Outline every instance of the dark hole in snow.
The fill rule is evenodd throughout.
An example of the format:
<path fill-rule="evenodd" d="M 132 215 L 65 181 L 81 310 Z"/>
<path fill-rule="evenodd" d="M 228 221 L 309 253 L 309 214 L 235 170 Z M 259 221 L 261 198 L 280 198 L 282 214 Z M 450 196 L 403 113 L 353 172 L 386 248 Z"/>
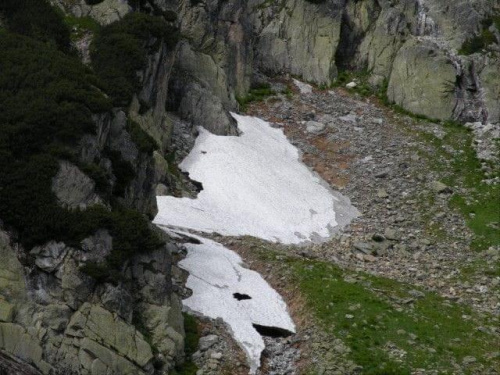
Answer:
<path fill-rule="evenodd" d="M 281 337 L 287 337 L 289 336 L 293 334 L 291 332 L 284 329 L 279 328 L 275 327 L 264 326 L 256 324 L 252 324 L 256 331 L 263 336 L 270 337 L 278 338 Z"/>
<path fill-rule="evenodd" d="M 252 299 L 249 295 L 245 294 L 235 293 L 234 292 L 233 297 L 239 301 L 243 300 L 247 300 Z"/>

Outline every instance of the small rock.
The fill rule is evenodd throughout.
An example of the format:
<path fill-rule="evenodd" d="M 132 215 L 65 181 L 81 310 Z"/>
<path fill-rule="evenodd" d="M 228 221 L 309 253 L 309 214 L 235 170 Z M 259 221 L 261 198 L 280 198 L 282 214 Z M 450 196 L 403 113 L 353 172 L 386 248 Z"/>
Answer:
<path fill-rule="evenodd" d="M 452 189 L 443 183 L 439 181 L 432 181 L 430 185 L 431 189 L 436 193 L 441 194 L 448 194 L 452 193 Z"/>
<path fill-rule="evenodd" d="M 371 253 L 373 249 L 373 245 L 369 243 L 363 242 L 355 242 L 353 246 L 354 246 L 355 249 L 365 254 L 371 254 Z"/>
<path fill-rule="evenodd" d="M 400 236 L 397 230 L 393 228 L 386 228 L 384 232 L 384 235 L 386 239 L 396 241 L 400 239 Z"/>
<path fill-rule="evenodd" d="M 385 189 L 378 189 L 377 192 L 377 196 L 380 198 L 387 198 L 389 196 Z"/>
<path fill-rule="evenodd" d="M 369 254 L 363 256 L 364 260 L 365 261 L 370 262 L 374 262 L 378 259 L 374 256 Z"/>
<path fill-rule="evenodd" d="M 213 352 L 215 353 L 212 353 L 210 357 L 211 359 L 220 360 L 222 357 L 223 356 L 222 353 L 218 352 Z"/>
<path fill-rule="evenodd" d="M 357 118 L 355 114 L 352 113 L 348 114 L 349 115 L 339 117 L 340 120 L 347 122 L 355 123 L 357 122 Z"/>
<path fill-rule="evenodd" d="M 388 176 L 389 172 L 388 170 L 382 170 L 384 171 L 377 172 L 375 175 L 376 178 L 384 178 Z"/>
<path fill-rule="evenodd" d="M 462 362 L 464 365 L 468 365 L 476 362 L 478 360 L 475 357 L 471 356 L 467 356 L 463 358 Z"/>
<path fill-rule="evenodd" d="M 199 343 L 199 347 L 200 351 L 206 351 L 219 341 L 219 337 L 216 335 L 210 335 L 200 338 Z"/>
<path fill-rule="evenodd" d="M 410 290 L 408 293 L 412 296 L 416 298 L 424 298 L 425 296 L 426 295 L 422 292 L 417 290 Z"/>
<path fill-rule="evenodd" d="M 346 88 L 351 89 L 355 88 L 356 86 L 357 88 L 357 83 L 353 81 L 349 82 L 351 83 L 346 84 Z"/>
<path fill-rule="evenodd" d="M 325 124 L 315 121 L 307 121 L 306 124 L 306 131 L 309 133 L 319 133 L 325 129 Z"/>
<path fill-rule="evenodd" d="M 345 317 L 347 319 L 353 319 L 354 317 L 354 315 L 350 314 L 346 314 Z"/>

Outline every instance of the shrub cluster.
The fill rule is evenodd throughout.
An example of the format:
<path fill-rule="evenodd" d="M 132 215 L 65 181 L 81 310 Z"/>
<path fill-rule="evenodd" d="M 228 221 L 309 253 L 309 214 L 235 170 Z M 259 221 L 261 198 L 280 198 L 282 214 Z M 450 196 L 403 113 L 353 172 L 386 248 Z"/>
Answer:
<path fill-rule="evenodd" d="M 52 44 L 64 51 L 69 51 L 71 48 L 70 37 L 70 33 L 64 22 L 62 14 L 50 5 L 47 0 L 0 0 L 0 12 L 7 20 L 7 27 L 13 32 L 33 38 L 46 43 Z"/>
<path fill-rule="evenodd" d="M 489 29 L 492 25 L 500 31 L 500 16 L 495 16 L 490 18 L 483 20 L 482 24 L 483 28 L 480 34 L 467 39 L 462 46 L 458 52 L 462 55 L 470 55 L 481 51 L 488 48 L 491 44 L 500 42 L 496 38 L 495 34 Z"/>
<path fill-rule="evenodd" d="M 101 29 L 97 35 L 91 47 L 91 58 L 93 67 L 105 85 L 107 91 L 112 98 L 115 106 L 128 106 L 134 93 L 140 89 L 140 80 L 137 72 L 146 67 L 148 50 L 157 48 L 158 44 L 149 44 L 152 40 L 159 44 L 162 39 L 172 47 L 177 41 L 177 31 L 162 18 L 150 16 L 142 13 L 134 12 L 124 17 L 121 21 L 109 25 Z"/>
<path fill-rule="evenodd" d="M 97 75 L 66 48 L 67 27 L 63 24 L 51 25 L 44 24 L 61 20 L 57 12 L 50 13 L 44 1 L 26 0 L 7 0 L 0 3 L 1 11 L 6 17 L 8 30 L 0 31 L 0 133 L 0 216 L 3 226 L 14 231 L 15 237 L 27 250 L 50 240 L 63 241 L 69 245 L 79 247 L 82 239 L 102 228 L 108 229 L 113 237 L 113 250 L 105 264 L 88 266 L 90 272 L 97 269 L 104 270 L 107 279 L 117 276 L 124 261 L 134 254 L 154 250 L 163 244 L 162 240 L 149 226 L 149 221 L 140 213 L 120 206 L 114 197 L 123 195 L 126 188 L 135 175 L 132 166 L 123 160 L 118 152 L 105 149 L 105 156 L 111 160 L 113 173 L 117 180 L 111 193 L 109 177 L 99 165 L 100 159 L 85 165 L 78 162 L 77 145 L 83 135 L 96 132 L 92 114 L 108 112 L 112 107 L 112 102 L 104 93 L 106 86 Z M 99 206 L 83 210 L 68 210 L 60 206 L 52 189 L 52 179 L 59 172 L 59 159 L 66 159 L 75 163 L 96 182 L 97 189 L 111 199 L 112 210 Z M 134 127 L 130 132 L 141 150 L 150 150 L 152 146 L 147 138 Z M 31 4 L 39 4 L 42 14 L 46 11 L 50 15 L 36 22 Z M 26 6 L 27 14 L 20 14 L 18 3 Z M 140 25 L 149 30 L 146 19 L 141 17 Z M 61 25 L 65 36 L 56 35 Z M 139 37 L 144 34 L 136 30 Z M 51 31 L 45 34 L 39 30 Z"/>

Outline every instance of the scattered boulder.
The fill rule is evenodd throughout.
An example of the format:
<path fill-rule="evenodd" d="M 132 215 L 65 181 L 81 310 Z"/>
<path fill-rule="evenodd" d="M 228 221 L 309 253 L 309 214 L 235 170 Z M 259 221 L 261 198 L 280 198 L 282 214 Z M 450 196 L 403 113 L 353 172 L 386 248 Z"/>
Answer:
<path fill-rule="evenodd" d="M 216 335 L 210 335 L 202 337 L 201 337 L 199 341 L 199 347 L 200 351 L 206 351 L 209 349 L 219 341 L 219 337 Z"/>
<path fill-rule="evenodd" d="M 319 133 L 325 129 L 325 124 L 315 121 L 307 121 L 306 124 L 306 131 L 309 133 Z"/>
<path fill-rule="evenodd" d="M 432 181 L 430 185 L 430 187 L 432 190 L 434 192 L 438 194 L 450 194 L 453 192 L 452 189 L 443 183 L 439 181 Z"/>

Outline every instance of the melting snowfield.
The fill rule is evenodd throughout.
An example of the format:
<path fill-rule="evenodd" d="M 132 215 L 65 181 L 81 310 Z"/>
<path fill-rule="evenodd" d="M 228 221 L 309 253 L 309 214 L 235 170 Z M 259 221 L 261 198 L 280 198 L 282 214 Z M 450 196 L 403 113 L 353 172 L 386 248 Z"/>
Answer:
<path fill-rule="evenodd" d="M 256 371 L 260 364 L 260 356 L 265 347 L 264 341 L 253 325 L 257 325 L 285 331 L 291 333 L 295 333 L 295 326 L 288 314 L 286 305 L 279 294 L 256 272 L 242 267 L 242 260 L 236 253 L 213 241 L 190 235 L 198 239 L 202 244 L 186 244 L 188 256 L 178 264 L 190 274 L 186 286 L 193 291 L 193 295 L 187 299 L 183 301 L 184 306 L 192 311 L 214 319 L 221 318 L 229 326 L 236 341 L 242 346 L 248 357 L 252 374 Z"/>
<path fill-rule="evenodd" d="M 188 251 L 187 257 L 178 264 L 190 273 L 186 286 L 193 291 L 192 296 L 183 301 L 185 307 L 194 312 L 214 319 L 222 318 L 231 330 L 235 339 L 247 354 L 252 374 L 257 371 L 265 344 L 256 327 L 291 333 L 295 332 L 295 327 L 287 311 L 286 304 L 278 293 L 256 272 L 243 268 L 241 258 L 234 252 L 215 242 L 182 231 L 188 229 L 209 233 L 216 232 L 225 235 L 249 235 L 272 241 L 294 244 L 328 239 L 336 228 L 343 226 L 359 214 L 346 198 L 333 191 L 301 162 L 299 151 L 289 143 L 282 130 L 273 128 L 262 119 L 232 114 L 238 123 L 241 136 L 215 136 L 202 128 L 193 149 L 179 167 L 189 174 L 190 178 L 201 183 L 203 188 L 196 199 L 165 196 L 157 197 L 159 212 L 154 221 L 168 232 L 176 231 L 180 234 L 196 238 L 201 244 L 185 244 Z"/>
<path fill-rule="evenodd" d="M 346 223 L 359 214 L 346 198 L 330 190 L 322 180 L 301 163 L 298 149 L 289 143 L 282 130 L 273 128 L 267 122 L 254 117 L 234 115 L 242 134 L 238 136 L 217 136 L 201 128 L 194 149 L 180 165 L 181 170 L 189 173 L 190 178 L 202 183 L 203 189 L 195 199 L 166 196 L 158 197 L 159 213 L 155 219 L 155 223 L 186 228 L 208 233 L 215 232 L 225 235 L 249 235 L 267 240 L 293 244 L 309 241 L 318 241 L 329 238 L 334 228 Z"/>

